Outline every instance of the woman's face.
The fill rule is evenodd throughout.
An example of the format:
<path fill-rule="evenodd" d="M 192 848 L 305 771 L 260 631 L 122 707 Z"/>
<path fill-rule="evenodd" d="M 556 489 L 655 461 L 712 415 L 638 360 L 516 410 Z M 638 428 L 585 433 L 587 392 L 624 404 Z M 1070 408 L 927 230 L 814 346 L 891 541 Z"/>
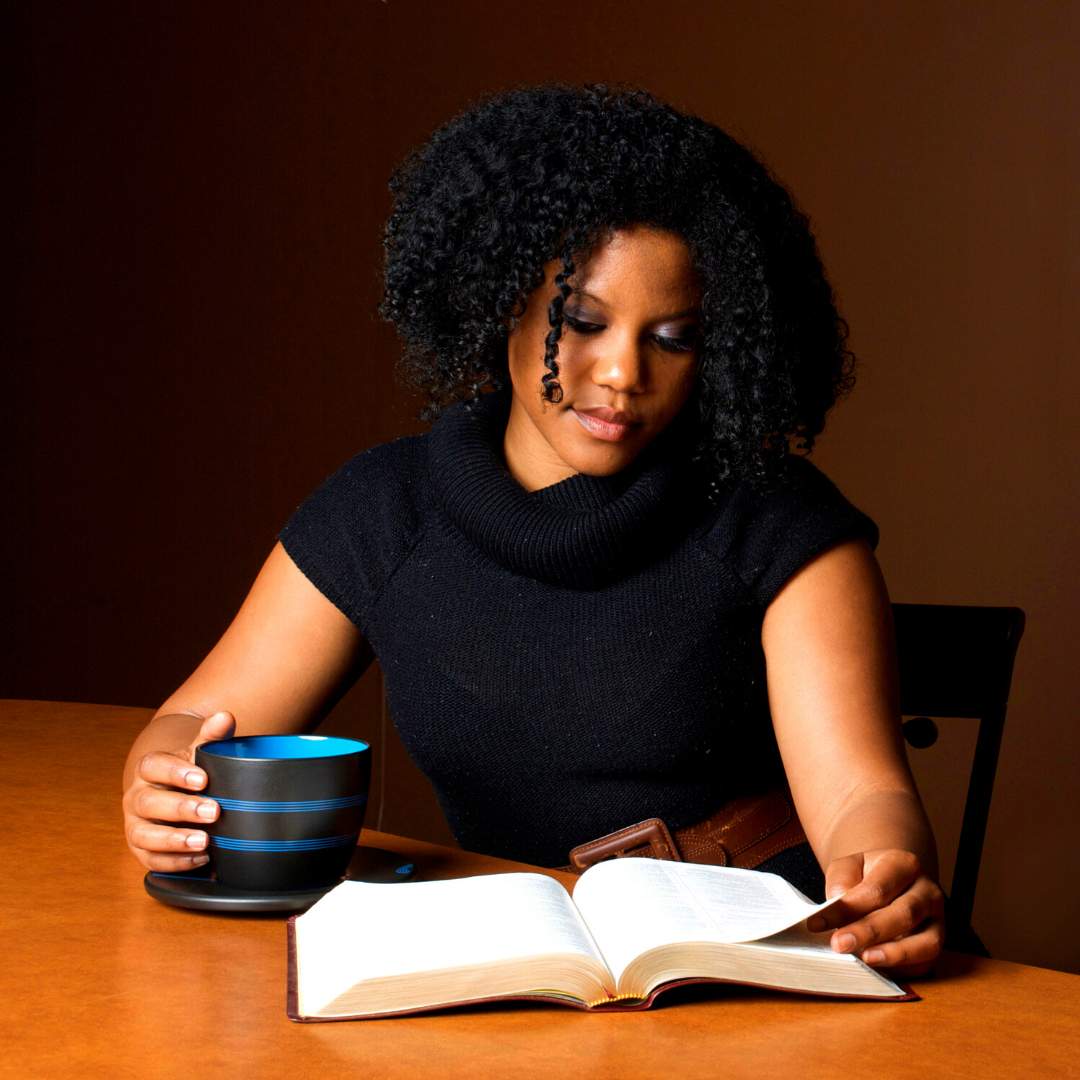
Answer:
<path fill-rule="evenodd" d="M 595 249 L 570 282 L 573 290 L 563 310 L 564 326 L 557 358 L 562 399 L 555 405 L 541 398 L 549 302 L 558 293 L 553 280 L 562 263 L 548 263 L 544 284 L 528 297 L 526 309 L 508 340 L 508 354 L 513 396 L 504 449 L 509 472 L 530 491 L 581 473 L 602 476 L 621 472 L 676 416 L 689 397 L 696 373 L 701 288 L 685 242 L 670 232 L 640 225 L 618 232 Z"/>

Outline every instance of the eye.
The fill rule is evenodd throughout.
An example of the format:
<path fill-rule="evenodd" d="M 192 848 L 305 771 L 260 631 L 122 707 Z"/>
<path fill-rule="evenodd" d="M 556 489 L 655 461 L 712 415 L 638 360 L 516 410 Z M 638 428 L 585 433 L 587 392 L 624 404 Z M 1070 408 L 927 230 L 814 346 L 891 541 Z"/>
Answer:
<path fill-rule="evenodd" d="M 564 311 L 562 317 L 565 326 L 575 333 L 586 335 L 597 333 L 605 328 L 603 324 L 593 323 L 578 319 Z"/>

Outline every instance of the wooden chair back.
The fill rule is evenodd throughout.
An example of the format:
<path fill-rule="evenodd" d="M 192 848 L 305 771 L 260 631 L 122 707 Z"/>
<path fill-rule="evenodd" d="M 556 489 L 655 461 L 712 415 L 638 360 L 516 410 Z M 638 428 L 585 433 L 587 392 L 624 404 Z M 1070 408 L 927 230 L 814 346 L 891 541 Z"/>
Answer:
<path fill-rule="evenodd" d="M 937 734 L 931 717 L 978 718 L 979 728 L 960 835 L 949 905 L 950 946 L 972 936 L 971 919 L 1016 652 L 1025 626 L 1025 614 L 1020 608 L 893 604 L 897 640 L 902 714 L 913 718 L 904 725 L 906 739 L 916 748 L 931 745 Z"/>

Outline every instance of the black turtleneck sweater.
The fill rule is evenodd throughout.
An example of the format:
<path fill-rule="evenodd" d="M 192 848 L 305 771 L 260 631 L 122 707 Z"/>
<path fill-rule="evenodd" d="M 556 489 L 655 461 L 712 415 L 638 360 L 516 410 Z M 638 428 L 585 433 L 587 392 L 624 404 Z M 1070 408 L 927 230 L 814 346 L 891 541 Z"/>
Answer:
<path fill-rule="evenodd" d="M 565 865 L 570 848 L 642 819 L 659 815 L 673 830 L 702 819 L 728 798 L 773 786 L 782 773 L 769 715 L 760 634 L 764 610 L 785 581 L 811 557 L 841 539 L 862 535 L 876 544 L 877 530 L 809 462 L 791 458 L 782 483 L 763 495 L 742 484 L 723 489 L 715 505 L 687 460 L 662 443 L 625 474 L 605 479 L 581 474 L 529 495 L 500 463 L 509 396 L 492 393 L 474 410 L 451 406 L 424 436 L 407 437 L 359 454 L 302 505 L 280 536 L 295 565 L 361 629 L 383 667 L 391 713 L 403 743 L 433 784 L 456 838 L 467 849 L 541 865 Z"/>

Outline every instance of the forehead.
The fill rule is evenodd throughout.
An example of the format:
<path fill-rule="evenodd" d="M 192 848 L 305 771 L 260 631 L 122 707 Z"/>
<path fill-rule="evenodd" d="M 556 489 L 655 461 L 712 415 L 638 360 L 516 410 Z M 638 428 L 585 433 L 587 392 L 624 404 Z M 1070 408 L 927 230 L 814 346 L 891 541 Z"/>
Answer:
<path fill-rule="evenodd" d="M 595 245 L 589 256 L 571 281 L 576 291 L 588 293 L 591 297 L 606 304 L 625 302 L 648 302 L 663 305 L 696 306 L 700 299 L 700 285 L 688 245 L 674 233 L 648 226 L 640 225 L 615 232 Z"/>

